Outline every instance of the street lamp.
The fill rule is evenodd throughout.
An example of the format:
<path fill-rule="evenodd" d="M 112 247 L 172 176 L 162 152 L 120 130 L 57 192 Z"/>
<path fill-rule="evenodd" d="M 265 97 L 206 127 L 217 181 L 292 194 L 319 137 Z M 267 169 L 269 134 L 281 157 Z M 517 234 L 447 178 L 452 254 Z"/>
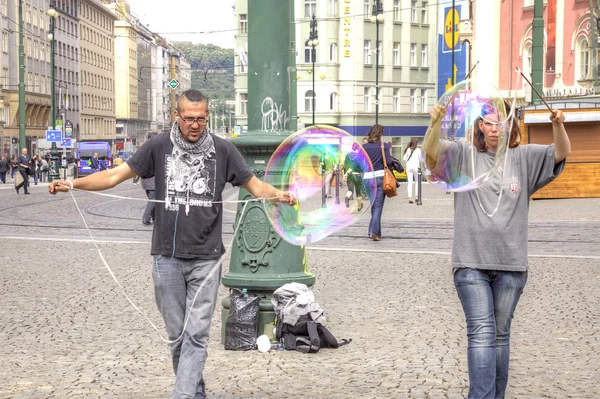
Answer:
<path fill-rule="evenodd" d="M 376 91 L 375 96 L 376 124 L 378 123 L 379 105 L 379 66 L 379 25 L 384 22 L 383 6 L 381 0 L 374 0 L 372 15 L 369 20 L 376 25 L 376 44 L 375 42 L 376 50 Z"/>
<path fill-rule="evenodd" d="M 310 25 L 310 35 L 308 40 L 307 45 L 311 47 L 312 74 L 312 125 L 315 125 L 315 110 L 316 106 L 315 97 L 316 97 L 315 90 L 315 77 L 316 73 L 315 68 L 316 52 L 315 47 L 319 45 L 317 26 L 317 22 L 316 17 L 313 13 Z"/>
<path fill-rule="evenodd" d="M 54 36 L 55 30 L 55 23 L 58 13 L 54 8 L 55 4 L 55 0 L 52 0 L 47 13 L 50 18 L 50 31 L 48 35 L 48 39 L 51 45 L 50 54 L 50 62 L 51 76 L 50 80 L 51 100 L 51 110 L 50 114 L 52 129 L 56 130 L 56 110 L 55 87 L 55 43 L 56 41 Z M 55 142 L 52 142 L 51 153 L 51 162 L 48 180 L 51 182 L 56 179 L 60 179 L 59 166 L 58 150 Z"/>

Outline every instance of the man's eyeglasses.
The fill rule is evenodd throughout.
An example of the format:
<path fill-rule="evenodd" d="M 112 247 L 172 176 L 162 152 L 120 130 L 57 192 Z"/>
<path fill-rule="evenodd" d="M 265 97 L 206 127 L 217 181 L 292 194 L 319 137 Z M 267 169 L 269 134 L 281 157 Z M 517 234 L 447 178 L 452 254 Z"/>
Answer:
<path fill-rule="evenodd" d="M 186 123 L 191 125 L 192 124 L 197 123 L 200 125 L 205 124 L 207 119 L 204 117 L 192 118 L 194 117 L 180 117 L 180 119 Z"/>

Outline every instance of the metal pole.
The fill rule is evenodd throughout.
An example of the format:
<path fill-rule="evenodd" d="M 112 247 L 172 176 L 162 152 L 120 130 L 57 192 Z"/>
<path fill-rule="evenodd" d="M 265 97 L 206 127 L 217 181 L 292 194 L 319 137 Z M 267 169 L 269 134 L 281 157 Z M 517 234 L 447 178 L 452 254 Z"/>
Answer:
<path fill-rule="evenodd" d="M 55 86 L 55 45 L 56 41 L 54 36 L 55 34 L 55 16 L 51 14 L 49 9 L 50 21 L 50 34 L 51 38 L 50 42 L 51 46 L 50 53 L 50 80 L 51 102 L 51 109 L 50 116 L 52 129 L 56 130 L 56 109 Z M 59 162 L 59 156 L 56 142 L 52 142 L 51 151 L 51 163 L 48 177 L 48 181 L 51 182 L 54 180 L 60 179 Z M 50 9 L 54 10 L 55 3 L 53 0 L 50 5 Z"/>
<path fill-rule="evenodd" d="M 418 167 L 417 182 L 417 193 L 418 199 L 417 197 L 416 205 L 422 205 L 422 172 L 421 167 Z M 410 183 L 408 184 L 413 184 L 411 183 Z"/>
<path fill-rule="evenodd" d="M 316 98 L 315 89 L 315 60 L 316 52 L 314 44 L 312 47 L 312 54 L 311 52 L 312 58 L 312 102 L 311 106 L 312 110 L 312 125 L 315 125 L 315 111 L 316 105 L 315 96 Z"/>
<path fill-rule="evenodd" d="M 20 154 L 22 149 L 26 147 L 26 115 L 25 70 L 24 36 L 23 5 L 23 0 L 19 0 L 19 6 L 18 10 L 19 16 L 19 146 L 17 154 Z"/>
<path fill-rule="evenodd" d="M 338 164 L 337 163 L 335 168 L 336 186 L 336 193 L 335 204 L 340 204 L 340 165 Z"/>
<path fill-rule="evenodd" d="M 321 157 L 321 164 L 320 164 L 322 180 L 322 208 L 326 208 L 326 176 L 325 159 Z"/>
<path fill-rule="evenodd" d="M 378 98 L 379 92 L 379 83 L 378 81 L 379 71 L 379 22 L 380 21 L 376 20 L 376 44 L 375 42 L 376 48 L 376 86 L 375 101 L 376 119 L 375 121 L 377 125 L 378 123 L 378 118 L 379 102 Z M 377 1 L 377 8 L 379 8 L 379 1 Z"/>
<path fill-rule="evenodd" d="M 534 11 L 532 39 L 532 86 L 541 94 L 543 90 L 543 59 L 544 55 L 543 42 L 544 31 L 543 4 L 543 0 L 535 0 L 534 5 Z M 532 90 L 532 95 L 531 102 L 535 104 L 541 104 L 540 97 L 537 95 L 536 90 Z"/>

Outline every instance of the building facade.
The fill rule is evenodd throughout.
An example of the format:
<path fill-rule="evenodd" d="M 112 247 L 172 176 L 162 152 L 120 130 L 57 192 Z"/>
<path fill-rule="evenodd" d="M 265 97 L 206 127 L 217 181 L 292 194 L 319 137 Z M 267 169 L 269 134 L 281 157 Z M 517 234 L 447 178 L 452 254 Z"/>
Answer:
<path fill-rule="evenodd" d="M 169 115 L 170 109 L 170 89 L 168 85 L 169 81 L 169 47 L 165 39 L 155 34 L 156 50 L 152 71 L 153 91 L 153 114 L 151 127 L 153 131 L 160 132 L 168 131 L 170 127 L 171 119 Z"/>
<path fill-rule="evenodd" d="M 81 41 L 81 124 L 80 141 L 106 141 L 113 144 L 116 138 L 115 95 L 114 28 L 115 16 L 97 0 L 81 0 L 80 23 Z"/>
<path fill-rule="evenodd" d="M 79 12 L 81 5 L 79 0 L 51 0 L 50 4 L 58 13 L 55 22 L 55 94 L 56 118 L 61 120 L 64 137 L 80 140 L 80 113 L 81 109 L 80 62 L 81 58 L 80 51 L 80 35 Z"/>
<path fill-rule="evenodd" d="M 26 137 L 26 146 L 32 153 L 37 151 L 37 138 L 45 138 L 45 132 L 50 123 L 49 119 L 51 106 L 50 89 L 50 43 L 48 39 L 49 18 L 47 14 L 49 6 L 48 0 L 23 0 L 23 7 L 25 71 Z M 19 131 L 19 29 L 13 21 L 18 21 L 18 1 L 7 1 L 1 3 L 2 13 L 8 17 L 9 21 L 3 23 L 8 25 L 3 33 L 2 69 L 4 109 L 4 117 L 3 142 L 8 144 L 8 155 L 18 155 L 20 151 L 18 141 Z"/>
<path fill-rule="evenodd" d="M 436 102 L 437 65 L 435 61 L 435 53 L 437 6 L 426 1 L 394 0 L 381 0 L 383 20 L 379 25 L 379 41 L 377 42 L 377 24 L 370 22 L 375 0 L 295 0 L 295 17 L 298 126 L 311 125 L 313 109 L 316 123 L 337 126 L 358 137 L 366 135 L 376 118 L 375 94 L 377 80 L 379 85 L 378 120 L 385 128 L 385 134 L 393 138 L 395 151 L 412 136 L 423 136 L 429 121 L 428 110 Z M 237 0 L 236 5 L 237 23 L 235 72 L 236 106 L 236 126 L 247 126 L 247 81 L 248 45 L 248 0 Z M 310 22 L 312 15 L 316 16 L 319 43 L 315 49 L 314 71 L 311 47 L 308 43 L 311 29 Z M 379 51 L 379 67 L 376 73 L 377 48 Z M 315 79 L 313 100 L 313 73 Z"/>
<path fill-rule="evenodd" d="M 152 60 L 156 53 L 156 45 L 153 33 L 142 24 L 137 24 L 137 49 L 138 89 L 137 93 L 138 115 L 138 138 L 141 136 L 146 137 L 147 133 L 151 131 L 151 125 L 153 109 L 153 101 L 152 97 L 154 92 L 153 87 L 152 72 L 154 67 L 152 63 Z"/>

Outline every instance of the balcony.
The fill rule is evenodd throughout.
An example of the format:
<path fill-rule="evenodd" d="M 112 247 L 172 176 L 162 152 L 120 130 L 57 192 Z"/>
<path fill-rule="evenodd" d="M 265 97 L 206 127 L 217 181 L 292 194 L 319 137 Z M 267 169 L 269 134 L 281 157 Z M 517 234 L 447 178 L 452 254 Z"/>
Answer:
<path fill-rule="evenodd" d="M 473 21 L 469 19 L 465 19 L 460 21 L 459 30 L 459 41 L 463 42 L 461 41 L 467 40 L 471 41 L 473 37 Z"/>

